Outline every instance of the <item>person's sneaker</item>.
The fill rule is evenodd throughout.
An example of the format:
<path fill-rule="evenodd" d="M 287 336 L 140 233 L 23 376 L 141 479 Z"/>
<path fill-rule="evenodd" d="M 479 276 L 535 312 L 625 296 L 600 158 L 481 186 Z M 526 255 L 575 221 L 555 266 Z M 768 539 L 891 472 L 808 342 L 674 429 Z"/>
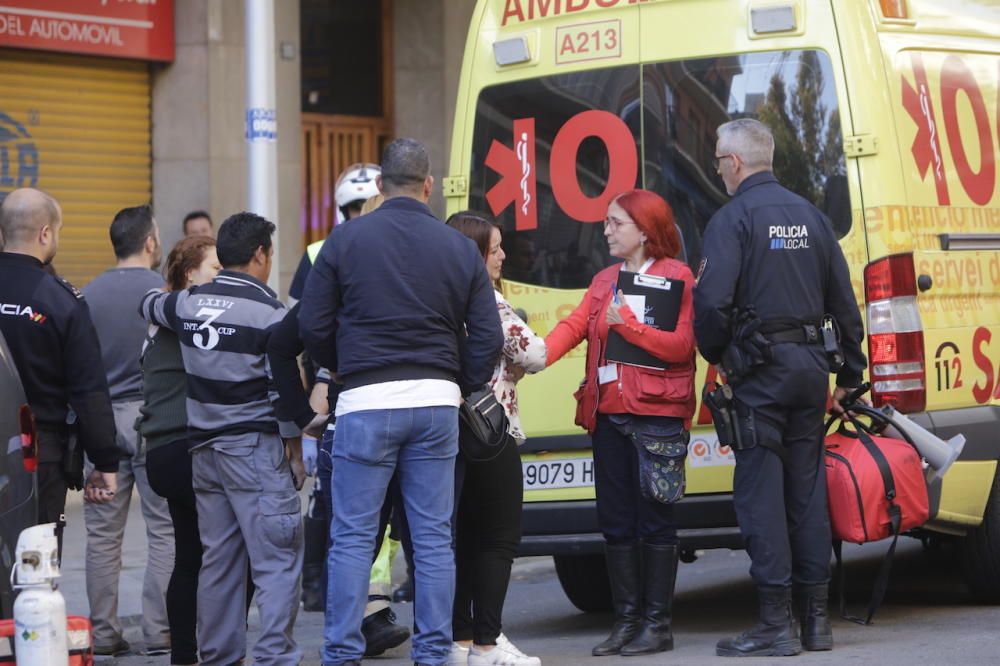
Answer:
<path fill-rule="evenodd" d="M 361 629 L 366 642 L 365 657 L 377 656 L 388 650 L 399 646 L 409 638 L 410 632 L 408 628 L 395 623 L 396 617 L 391 608 L 385 608 L 364 618 Z"/>
<path fill-rule="evenodd" d="M 451 651 L 448 657 L 447 666 L 467 666 L 469 663 L 470 648 L 465 647 L 456 642 L 452 643 Z"/>
<path fill-rule="evenodd" d="M 469 666 L 541 666 L 540 658 L 526 655 L 522 652 L 501 633 L 497 638 L 495 647 L 491 650 L 481 650 L 474 646 L 470 649 L 468 662 Z"/>
<path fill-rule="evenodd" d="M 131 648 L 128 642 L 120 638 L 115 643 L 108 645 L 99 645 L 95 644 L 93 648 L 93 654 L 96 656 L 112 656 L 116 657 L 124 655 L 130 652 Z"/>
<path fill-rule="evenodd" d="M 142 653 L 143 655 L 148 656 L 157 656 L 170 654 L 171 650 L 171 646 L 168 644 L 164 645 L 147 647 Z"/>

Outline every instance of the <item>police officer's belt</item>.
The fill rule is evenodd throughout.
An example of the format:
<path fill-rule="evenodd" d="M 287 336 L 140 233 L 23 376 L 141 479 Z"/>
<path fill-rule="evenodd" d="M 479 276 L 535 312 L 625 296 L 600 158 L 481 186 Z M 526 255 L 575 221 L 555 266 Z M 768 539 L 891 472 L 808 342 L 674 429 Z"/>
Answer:
<path fill-rule="evenodd" d="M 822 340 L 819 327 L 814 324 L 804 324 L 795 327 L 769 332 L 765 330 L 761 333 L 772 344 L 783 343 L 820 344 Z"/>

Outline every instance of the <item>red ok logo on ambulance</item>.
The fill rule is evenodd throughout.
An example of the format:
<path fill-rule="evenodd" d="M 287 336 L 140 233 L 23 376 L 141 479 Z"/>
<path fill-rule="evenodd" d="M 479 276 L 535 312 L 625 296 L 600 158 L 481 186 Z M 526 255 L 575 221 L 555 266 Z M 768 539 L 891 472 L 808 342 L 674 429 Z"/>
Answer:
<path fill-rule="evenodd" d="M 607 111 L 589 110 L 572 116 L 556 134 L 551 147 L 549 179 L 554 199 L 566 215 L 581 222 L 590 223 L 603 221 L 611 198 L 634 187 L 638 173 L 638 157 L 632 132 L 619 117 Z M 535 118 L 522 118 L 513 121 L 513 146 L 508 146 L 494 140 L 486 156 L 485 165 L 500 175 L 500 179 L 486 194 L 487 202 L 495 216 L 513 204 L 515 208 L 515 229 L 519 231 L 536 229 L 538 225 L 537 176 L 535 153 Z M 576 172 L 577 157 L 581 144 L 591 136 L 602 141 L 608 153 L 608 173 L 604 190 L 596 197 L 587 196 L 580 187 Z"/>

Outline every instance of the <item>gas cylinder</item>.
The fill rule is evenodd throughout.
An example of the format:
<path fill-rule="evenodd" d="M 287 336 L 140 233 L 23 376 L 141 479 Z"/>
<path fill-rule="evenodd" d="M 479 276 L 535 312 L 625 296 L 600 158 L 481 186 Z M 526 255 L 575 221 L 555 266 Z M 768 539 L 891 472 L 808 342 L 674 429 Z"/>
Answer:
<path fill-rule="evenodd" d="M 68 666 L 67 622 L 65 600 L 57 588 L 56 579 L 60 577 L 58 545 L 55 522 L 24 529 L 19 536 L 16 548 L 16 559 L 12 573 L 14 586 L 19 592 L 13 607 L 15 626 L 14 635 L 17 666 Z"/>

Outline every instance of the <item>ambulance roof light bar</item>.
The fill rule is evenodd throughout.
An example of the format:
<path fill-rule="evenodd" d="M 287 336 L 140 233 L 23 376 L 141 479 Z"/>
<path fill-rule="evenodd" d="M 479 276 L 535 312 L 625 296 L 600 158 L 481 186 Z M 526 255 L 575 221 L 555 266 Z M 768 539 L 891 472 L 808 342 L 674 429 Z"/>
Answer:
<path fill-rule="evenodd" d="M 498 41 L 493 44 L 494 55 L 497 66 L 501 67 L 524 63 L 530 61 L 531 57 L 527 39 L 523 36 L 519 36 Z"/>
<path fill-rule="evenodd" d="M 751 26 L 754 34 L 766 34 L 793 31 L 797 29 L 796 17 L 794 7 L 790 5 L 781 5 L 768 7 L 751 9 Z"/>
<path fill-rule="evenodd" d="M 908 15 L 906 7 L 906 0 L 880 0 L 880 4 L 883 16 L 886 18 L 895 19 L 907 19 Z"/>

